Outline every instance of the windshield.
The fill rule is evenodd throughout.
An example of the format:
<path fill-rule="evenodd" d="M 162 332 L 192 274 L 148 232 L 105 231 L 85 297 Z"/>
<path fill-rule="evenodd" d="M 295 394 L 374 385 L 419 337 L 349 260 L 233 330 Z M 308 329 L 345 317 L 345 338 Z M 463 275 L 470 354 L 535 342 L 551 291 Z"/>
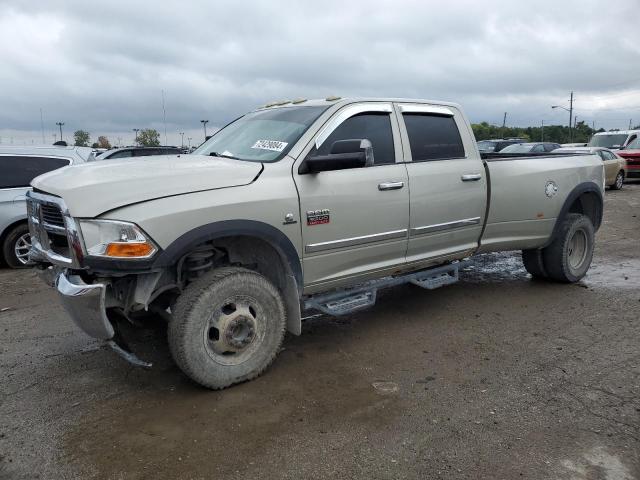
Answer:
<path fill-rule="evenodd" d="M 217 132 L 213 136 L 194 151 L 194 155 L 209 155 L 261 162 L 273 162 L 279 160 L 286 154 L 327 107 L 321 106 L 296 106 L 258 111 L 246 114 Z"/>
<path fill-rule="evenodd" d="M 527 144 L 514 144 L 506 147 L 499 152 L 502 153 L 528 153 L 532 151 L 533 145 Z"/>
<path fill-rule="evenodd" d="M 626 146 L 625 149 L 640 149 L 640 137 L 638 137 L 635 139 Z"/>
<path fill-rule="evenodd" d="M 618 148 L 622 146 L 625 142 L 627 138 L 627 134 L 604 134 L 602 135 L 594 135 L 589 142 L 588 146 L 596 147 L 613 148 Z"/>
<path fill-rule="evenodd" d="M 491 141 L 479 141 L 477 144 L 479 151 L 484 152 L 493 152 L 495 149 L 496 143 Z"/>

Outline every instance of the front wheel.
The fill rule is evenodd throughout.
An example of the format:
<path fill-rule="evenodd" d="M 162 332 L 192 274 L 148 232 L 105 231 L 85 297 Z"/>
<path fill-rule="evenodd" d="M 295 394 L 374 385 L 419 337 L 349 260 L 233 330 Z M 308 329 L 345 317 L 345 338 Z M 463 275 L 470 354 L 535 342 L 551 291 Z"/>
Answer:
<path fill-rule="evenodd" d="M 624 182 L 624 171 L 619 171 L 615 179 L 615 182 L 609 187 L 613 190 L 619 190 L 623 188 Z"/>
<path fill-rule="evenodd" d="M 16 226 L 8 232 L 3 243 L 2 248 L 5 261 L 10 268 L 22 268 L 28 266 L 29 257 L 29 253 L 31 246 L 31 242 L 28 225 L 25 223 Z"/>
<path fill-rule="evenodd" d="M 569 214 L 562 223 L 555 239 L 550 245 L 543 250 L 544 267 L 549 278 L 560 282 L 571 283 L 577 282 L 585 275 L 589 268 L 592 260 L 595 240 L 595 230 L 589 218 L 581 214 Z"/>
<path fill-rule="evenodd" d="M 211 271 L 188 286 L 176 302 L 173 318 L 168 327 L 169 346 L 174 360 L 184 373 L 194 381 L 210 389 L 220 389 L 258 376 L 271 364 L 280 349 L 285 334 L 286 314 L 281 294 L 271 282 L 259 273 L 238 267 L 225 267 Z"/>

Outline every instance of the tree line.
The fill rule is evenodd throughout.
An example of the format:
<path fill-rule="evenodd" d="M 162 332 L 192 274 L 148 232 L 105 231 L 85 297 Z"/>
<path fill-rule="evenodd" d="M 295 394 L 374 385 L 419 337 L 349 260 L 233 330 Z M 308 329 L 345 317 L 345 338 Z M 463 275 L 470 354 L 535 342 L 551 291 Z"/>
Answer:
<path fill-rule="evenodd" d="M 143 129 L 136 133 L 138 134 L 136 140 L 138 145 L 149 147 L 160 146 L 160 136 L 158 131 L 154 129 Z M 91 136 L 89 132 L 82 130 L 78 130 L 74 132 L 74 145 L 86 147 L 90 146 Z M 111 149 L 112 145 L 106 136 L 98 136 L 97 141 L 91 144 L 91 148 L 100 148 Z"/>
<path fill-rule="evenodd" d="M 492 125 L 486 122 L 471 125 L 477 141 L 478 140 L 494 139 L 503 138 L 523 138 L 532 142 L 537 142 L 541 141 L 559 143 L 587 143 L 593 134 L 606 131 L 602 128 L 595 130 L 583 121 L 578 121 L 570 134 L 569 126 L 559 125 L 550 125 L 531 127 L 504 127 L 496 125 Z M 635 129 L 640 129 L 640 125 L 632 128 Z"/>

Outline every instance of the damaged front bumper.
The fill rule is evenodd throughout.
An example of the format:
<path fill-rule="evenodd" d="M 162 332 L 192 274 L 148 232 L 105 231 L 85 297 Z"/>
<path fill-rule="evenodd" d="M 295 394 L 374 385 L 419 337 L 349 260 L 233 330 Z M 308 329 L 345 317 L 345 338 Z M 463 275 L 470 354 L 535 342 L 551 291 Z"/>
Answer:
<path fill-rule="evenodd" d="M 51 267 L 39 271 L 41 277 L 45 282 L 55 287 L 64 308 L 78 327 L 91 337 L 106 342 L 110 347 L 131 364 L 149 369 L 152 364 L 139 359 L 120 338 L 113 322 L 108 318 L 106 305 L 107 283 L 86 284 L 80 276 Z"/>

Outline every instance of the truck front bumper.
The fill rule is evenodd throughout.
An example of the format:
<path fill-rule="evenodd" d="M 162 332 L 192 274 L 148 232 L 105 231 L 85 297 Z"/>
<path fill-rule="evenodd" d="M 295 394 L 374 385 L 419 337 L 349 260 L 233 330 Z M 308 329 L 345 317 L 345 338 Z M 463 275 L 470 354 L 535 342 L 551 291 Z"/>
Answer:
<path fill-rule="evenodd" d="M 63 306 L 77 326 L 91 337 L 101 340 L 111 340 L 115 334 L 114 327 L 107 317 L 105 303 L 106 285 L 102 283 L 86 284 L 78 275 L 70 275 L 63 271 L 55 279 L 55 285 Z"/>

